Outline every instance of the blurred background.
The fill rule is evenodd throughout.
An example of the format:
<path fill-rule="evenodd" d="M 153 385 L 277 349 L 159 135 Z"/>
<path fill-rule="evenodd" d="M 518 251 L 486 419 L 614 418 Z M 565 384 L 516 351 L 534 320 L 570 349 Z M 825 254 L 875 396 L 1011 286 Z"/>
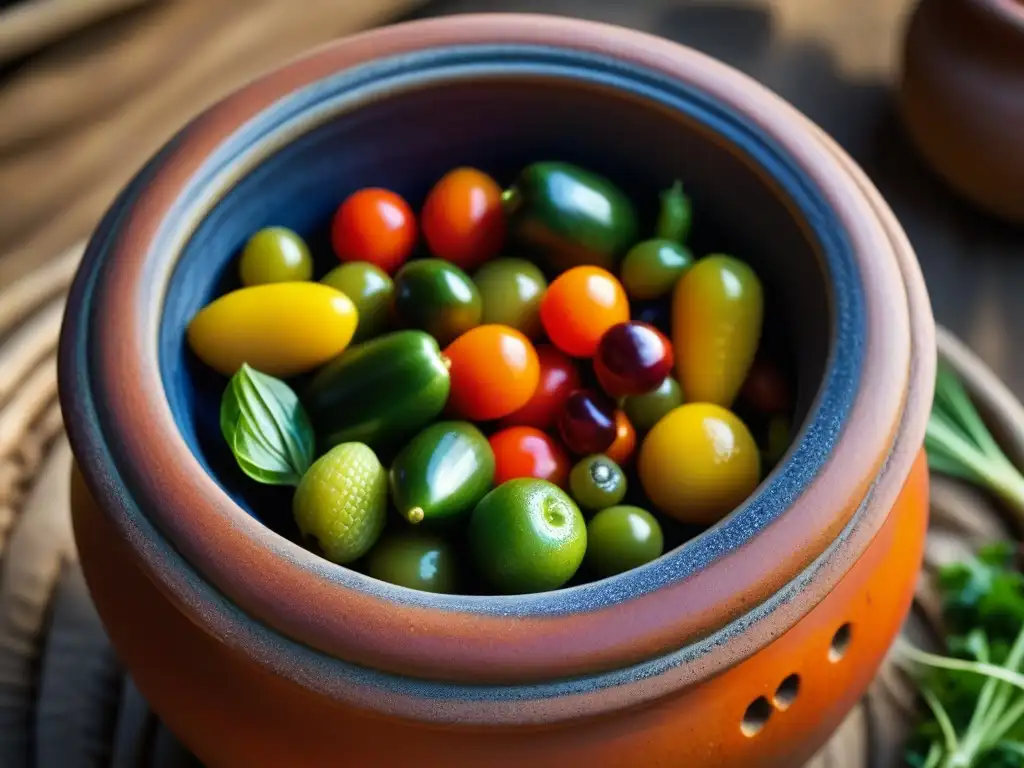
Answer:
<path fill-rule="evenodd" d="M 831 133 L 866 169 L 895 210 L 913 242 L 926 275 L 939 321 L 960 335 L 1018 391 L 1024 388 L 1024 361 L 1015 356 L 1015 329 L 1024 322 L 1024 304 L 1015 298 L 1024 277 L 1018 234 L 955 199 L 923 168 L 905 138 L 892 107 L 905 22 L 914 0 L 465 0 L 65 0 L 0 0 L 0 285 L 5 284 L 86 237 L 113 196 L 145 159 L 195 113 L 243 82 L 316 44 L 375 25 L 426 16 L 471 12 L 522 11 L 564 14 L 614 23 L 658 34 L 718 57 L 777 91 Z"/>

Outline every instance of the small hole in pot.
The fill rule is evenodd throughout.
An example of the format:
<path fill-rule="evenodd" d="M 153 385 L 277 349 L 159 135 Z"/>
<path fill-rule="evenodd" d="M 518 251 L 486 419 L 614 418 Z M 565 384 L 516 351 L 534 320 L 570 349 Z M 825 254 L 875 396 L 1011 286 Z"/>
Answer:
<path fill-rule="evenodd" d="M 740 727 L 741 732 L 748 737 L 754 737 L 762 730 L 770 717 L 772 713 L 772 708 L 766 697 L 760 696 L 749 705 L 746 711 Z"/>
<path fill-rule="evenodd" d="M 791 674 L 782 681 L 778 687 L 772 699 L 772 703 L 777 710 L 784 711 L 788 709 L 793 703 L 798 695 L 800 684 L 800 677 L 796 674 Z"/>
<path fill-rule="evenodd" d="M 829 662 L 836 663 L 843 659 L 850 645 L 852 634 L 852 626 L 847 622 L 838 629 L 833 637 L 828 654 Z"/>

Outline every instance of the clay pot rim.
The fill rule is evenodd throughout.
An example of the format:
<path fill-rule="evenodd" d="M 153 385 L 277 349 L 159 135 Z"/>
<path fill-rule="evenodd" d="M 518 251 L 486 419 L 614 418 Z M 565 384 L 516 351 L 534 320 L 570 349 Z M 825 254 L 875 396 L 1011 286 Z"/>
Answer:
<path fill-rule="evenodd" d="M 900 273 L 899 257 L 870 203 L 798 113 L 749 79 L 703 56 L 660 39 L 600 24 L 540 16 L 486 15 L 413 22 L 365 34 L 318 50 L 250 85 L 207 112 L 169 144 L 122 195 L 93 240 L 69 302 L 68 318 L 81 318 L 86 307 L 97 310 L 90 323 L 66 323 L 61 344 L 61 395 L 73 444 L 87 482 L 102 507 L 139 554 L 144 569 L 171 594 L 180 608 L 219 634 L 228 634 L 223 611 L 191 594 L 198 578 L 221 592 L 239 609 L 284 635 L 333 656 L 397 674 L 458 680 L 534 680 L 625 667 L 722 628 L 791 583 L 830 547 L 841 546 L 879 475 L 902 484 L 911 462 L 889 454 L 896 437 L 918 443 L 924 429 L 899 432 L 912 374 L 911 326 L 903 283 L 917 278 Z M 152 338 L 152 288 L 169 275 L 171 264 L 154 259 L 152 248 L 178 192 L 224 138 L 280 97 L 323 76 L 382 56 L 482 45 L 554 46 L 606 57 L 609 51 L 628 66 L 672 76 L 730 106 L 785 148 L 841 220 L 854 246 L 865 305 L 864 366 L 876 379 L 862 382 L 830 459 L 801 491 L 800 499 L 747 543 L 741 558 L 734 547 L 696 573 L 618 604 L 611 587 L 655 570 L 652 566 L 611 580 L 527 598 L 435 598 L 384 584 L 325 562 L 278 536 L 244 513 L 200 468 L 172 422 L 162 387 Z M 795 555 L 768 577 L 759 569 L 753 582 L 734 577 L 725 590 L 714 582 L 716 575 L 743 570 L 752 548 L 778 552 L 778 541 L 788 544 Z M 584 619 L 609 631 L 584 653 L 569 658 L 558 638 L 587 636 Z M 666 615 L 665 606 L 704 593 L 715 603 L 704 617 Z M 927 308 L 914 310 L 914 350 L 927 331 Z M 714 643 L 700 654 L 702 668 L 727 657 Z M 605 592 L 602 604 L 579 610 L 586 590 Z M 401 640 L 411 626 L 425 642 L 415 647 Z M 783 629 L 769 614 L 764 640 Z M 749 501 L 727 520 L 744 520 L 754 505 Z M 825 565 L 836 579 L 851 560 Z M 107 403 L 107 411 L 91 411 L 93 394 Z M 526 603 L 532 607 L 510 619 L 500 615 Z M 803 590 L 789 604 L 805 604 Z M 294 661 L 290 672 L 307 678 Z M 877 513 L 871 531 L 885 519 Z"/>
<path fill-rule="evenodd" d="M 985 11 L 993 15 L 1001 21 L 1013 27 L 1019 32 L 1024 34 L 1024 3 L 1020 0 L 975 0 Z"/>

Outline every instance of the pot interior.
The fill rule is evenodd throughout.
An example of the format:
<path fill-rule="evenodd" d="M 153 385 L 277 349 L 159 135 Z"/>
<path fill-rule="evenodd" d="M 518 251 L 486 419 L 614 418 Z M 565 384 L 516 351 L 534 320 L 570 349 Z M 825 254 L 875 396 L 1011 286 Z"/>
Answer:
<path fill-rule="evenodd" d="M 750 263 L 764 281 L 768 300 L 766 338 L 789 363 L 797 395 L 795 425 L 808 419 L 828 367 L 836 315 L 834 285 L 817 229 L 809 224 L 800 196 L 815 193 L 796 189 L 784 171 L 781 151 L 744 118 L 696 100 L 687 111 L 650 97 L 641 89 L 598 78 L 588 81 L 555 71 L 539 74 L 512 70 L 458 77 L 414 79 L 326 115 L 293 118 L 297 127 L 281 146 L 265 154 L 228 185 L 188 239 L 168 285 L 159 336 L 160 367 L 170 406 L 184 438 L 208 472 L 244 510 L 287 538 L 299 539 L 290 512 L 290 490 L 259 485 L 242 475 L 219 432 L 218 411 L 226 381 L 193 357 L 184 338 L 186 326 L 202 305 L 238 285 L 237 258 L 248 236 L 264 226 L 289 226 L 306 238 L 316 259 L 316 278 L 337 264 L 328 240 L 330 216 L 347 194 L 367 185 L 396 190 L 417 210 L 433 183 L 450 169 L 464 164 L 484 169 L 504 185 L 524 166 L 536 160 L 566 160 L 607 176 L 629 193 L 641 212 L 643 232 L 652 233 L 660 192 L 679 178 L 694 204 L 694 225 L 690 243 L 695 255 L 728 252 Z M 699 532 L 680 528 L 666 530 L 668 550 Z"/>

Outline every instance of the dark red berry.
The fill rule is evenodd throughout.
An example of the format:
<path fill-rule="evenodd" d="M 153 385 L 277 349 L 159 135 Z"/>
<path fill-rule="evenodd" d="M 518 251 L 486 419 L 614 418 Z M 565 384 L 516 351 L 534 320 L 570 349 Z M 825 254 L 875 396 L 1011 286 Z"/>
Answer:
<path fill-rule="evenodd" d="M 655 327 L 642 322 L 633 321 L 612 326 L 602 337 L 594 360 L 594 370 L 602 387 L 612 398 L 644 394 L 657 388 L 671 371 L 674 363 L 673 348 L 668 339 Z"/>
<path fill-rule="evenodd" d="M 608 397 L 600 393 L 587 390 L 578 390 L 569 397 L 564 406 L 558 422 L 559 431 L 566 446 L 576 455 L 587 455 L 601 453 L 608 449 L 616 439 L 615 403 Z"/>
<path fill-rule="evenodd" d="M 767 358 L 758 358 L 753 363 L 741 390 L 740 399 L 748 407 L 762 414 L 769 415 L 788 414 L 791 406 L 790 390 L 783 373 L 775 362 Z"/>

